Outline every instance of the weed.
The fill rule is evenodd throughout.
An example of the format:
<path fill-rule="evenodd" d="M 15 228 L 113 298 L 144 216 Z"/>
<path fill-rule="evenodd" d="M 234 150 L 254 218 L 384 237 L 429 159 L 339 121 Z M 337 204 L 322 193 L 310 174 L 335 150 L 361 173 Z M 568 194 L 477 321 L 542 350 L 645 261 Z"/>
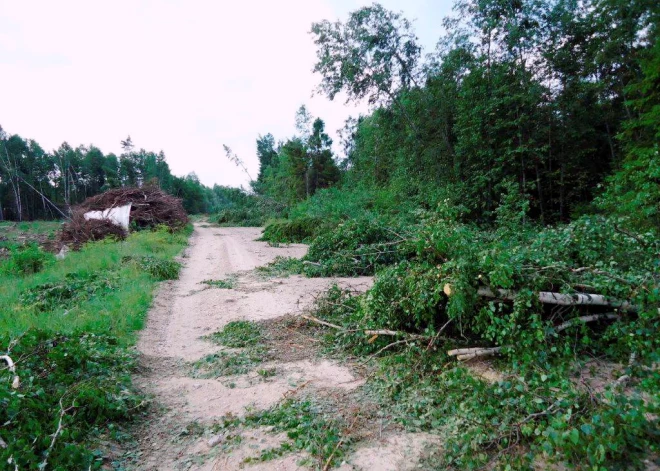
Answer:
<path fill-rule="evenodd" d="M 276 376 L 277 372 L 277 368 L 266 368 L 264 369 L 258 369 L 257 372 L 258 375 L 265 379 L 268 378 Z"/>
<path fill-rule="evenodd" d="M 61 282 L 41 284 L 29 289 L 21 296 L 21 300 L 25 305 L 33 308 L 40 313 L 61 308 L 72 307 L 95 296 L 100 296 L 117 287 L 117 274 L 112 272 L 101 272 L 88 274 L 74 273 L 68 273 Z"/>
<path fill-rule="evenodd" d="M 221 351 L 207 356 L 192 364 L 192 373 L 193 377 L 210 378 L 216 378 L 222 376 L 229 376 L 248 373 L 256 366 L 270 358 L 268 350 L 263 344 L 263 331 L 259 325 L 249 321 L 233 321 L 226 325 L 222 331 L 213 334 L 207 338 L 215 343 L 227 347 L 241 349 L 237 351 Z"/>
<path fill-rule="evenodd" d="M 151 274 L 156 279 L 160 281 L 178 279 L 181 267 L 180 263 L 176 261 L 157 258 L 153 256 L 142 256 L 138 257 L 132 256 L 126 256 L 122 258 L 122 263 L 129 263 L 133 262 L 143 270 Z"/>
<path fill-rule="evenodd" d="M 232 321 L 225 326 L 222 331 L 211 334 L 210 339 L 217 344 L 232 348 L 243 348 L 257 345 L 262 340 L 262 330 L 260 326 L 254 322 L 244 321 Z"/>
<path fill-rule="evenodd" d="M 245 374 L 253 370 L 255 366 L 260 364 L 268 359 L 268 351 L 261 347 L 255 347 L 239 351 L 222 351 L 208 355 L 193 363 L 191 375 L 196 378 L 217 378 L 225 376 L 229 376 Z"/>
<path fill-rule="evenodd" d="M 202 283 L 214 288 L 225 289 L 232 289 L 236 286 L 238 278 L 235 276 L 231 276 L 221 280 L 213 280 L 211 279 L 202 281 Z"/>
<path fill-rule="evenodd" d="M 267 461 L 291 452 L 303 451 L 309 453 L 323 467 L 328 461 L 331 466 L 340 463 L 345 454 L 346 447 L 350 445 L 350 439 L 342 434 L 342 430 L 346 428 L 346 424 L 338 417 L 334 406 L 309 399 L 300 400 L 288 399 L 270 409 L 249 414 L 243 418 L 225 422 L 219 427 L 232 428 L 240 425 L 246 427 L 272 427 L 273 432 L 285 432 L 288 440 L 275 448 L 264 450 L 257 459 L 261 461 Z"/>
<path fill-rule="evenodd" d="M 270 263 L 264 266 L 257 267 L 256 272 L 265 278 L 287 277 L 293 274 L 299 274 L 304 273 L 305 266 L 302 261 L 302 260 L 290 257 L 284 257 L 278 256 Z"/>
<path fill-rule="evenodd" d="M 24 276 L 34 274 L 40 272 L 48 262 L 52 262 L 55 258 L 50 254 L 45 252 L 34 243 L 31 243 L 21 247 L 12 248 L 10 258 L 0 266 L 0 270 L 8 274 L 19 275 Z"/>

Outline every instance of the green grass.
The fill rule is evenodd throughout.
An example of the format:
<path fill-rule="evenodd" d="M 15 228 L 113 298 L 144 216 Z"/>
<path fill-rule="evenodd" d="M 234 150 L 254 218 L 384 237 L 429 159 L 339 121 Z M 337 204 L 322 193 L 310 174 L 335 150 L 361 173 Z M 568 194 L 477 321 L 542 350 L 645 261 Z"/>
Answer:
<path fill-rule="evenodd" d="M 61 221 L 44 221 L 16 222 L 0 221 L 0 249 L 11 249 L 25 244 L 31 242 L 43 242 L 55 240 L 57 231 L 61 226 Z"/>
<path fill-rule="evenodd" d="M 12 386 L 13 374 L 0 364 L 0 434 L 8 446 L 0 449 L 0 461 L 18 469 L 100 469 L 104 462 L 104 451 L 100 444 L 127 437 L 123 427 L 137 416 L 147 402 L 131 386 L 131 375 L 136 365 L 136 354 L 133 348 L 137 331 L 142 328 L 157 280 L 176 277 L 179 266 L 171 260 L 186 246 L 189 229 L 172 235 L 167 231 L 144 231 L 132 234 L 123 242 L 105 241 L 88 244 L 79 252 L 72 252 L 62 261 L 47 257 L 37 273 L 17 273 L 6 269 L 14 260 L 0 261 L 0 354 L 8 353 L 15 361 L 21 384 L 16 390 Z M 59 435 L 53 435 L 60 422 Z"/>
<path fill-rule="evenodd" d="M 222 330 L 206 338 L 219 345 L 240 350 L 222 351 L 207 356 L 192 364 L 192 376 L 200 378 L 215 378 L 234 375 L 245 374 L 253 370 L 256 366 L 269 359 L 268 349 L 263 344 L 264 337 L 262 328 L 254 322 L 242 321 L 234 321 L 227 324 Z M 264 370 L 260 375 L 265 378 L 271 375 Z"/>
<path fill-rule="evenodd" d="M 230 276 L 226 278 L 219 280 L 213 280 L 211 279 L 202 281 L 202 283 L 214 288 L 225 289 L 231 289 L 235 288 L 237 281 L 237 276 Z"/>
<path fill-rule="evenodd" d="M 62 221 L 36 221 L 22 222 L 0 221 L 0 232 L 3 236 L 26 234 L 45 234 L 54 235 L 56 231 L 61 227 Z"/>
<path fill-rule="evenodd" d="M 254 322 L 244 321 L 234 321 L 227 324 L 222 331 L 211 334 L 210 339 L 215 343 L 232 348 L 242 348 L 257 345 L 262 338 L 262 330 L 260 326 Z"/>
<path fill-rule="evenodd" d="M 188 240 L 185 233 L 171 234 L 164 231 L 151 232 L 144 231 L 133 234 L 124 242 L 103 241 L 88 245 L 78 252 L 71 252 L 63 261 L 50 261 L 41 272 L 22 278 L 0 272 L 0 334 L 19 335 L 29 329 L 34 328 L 63 333 L 82 331 L 114 335 L 128 344 L 132 341 L 135 331 L 142 328 L 145 314 L 151 302 L 153 289 L 158 279 L 137 264 L 121 263 L 124 257 L 148 257 L 152 260 L 169 261 L 182 250 Z M 114 289 L 92 296 L 72 306 L 57 306 L 43 313 L 32 304 L 24 302 L 24 295 L 46 284 L 60 284 L 71 278 L 90 279 L 98 276 L 116 278 Z"/>

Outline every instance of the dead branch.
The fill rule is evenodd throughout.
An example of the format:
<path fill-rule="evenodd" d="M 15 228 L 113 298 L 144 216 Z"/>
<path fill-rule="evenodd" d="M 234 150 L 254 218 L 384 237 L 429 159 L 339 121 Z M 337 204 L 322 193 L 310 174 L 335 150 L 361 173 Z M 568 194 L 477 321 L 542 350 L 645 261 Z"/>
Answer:
<path fill-rule="evenodd" d="M 433 345 L 437 340 L 443 332 L 449 325 L 449 324 L 454 320 L 450 318 L 439 330 L 432 338 L 427 346 L 426 351 L 428 351 Z"/>
<path fill-rule="evenodd" d="M 368 357 L 363 363 L 366 363 L 383 352 L 397 345 L 398 345 L 410 342 L 410 339 L 401 339 L 403 340 L 396 341 L 391 343 L 380 349 L 376 352 Z"/>
<path fill-rule="evenodd" d="M 384 329 L 382 330 L 364 330 L 365 335 L 374 336 L 381 336 L 379 335 L 388 336 L 405 336 L 409 338 L 429 338 L 429 336 L 414 334 L 412 334 L 405 332 Z"/>
<path fill-rule="evenodd" d="M 323 471 L 329 471 L 331 463 L 334 456 L 339 448 L 344 442 L 345 436 L 344 436 L 337 444 L 328 458 L 323 468 Z M 360 416 L 358 412 L 347 430 L 345 435 L 347 435 L 351 433 L 355 424 Z"/>
<path fill-rule="evenodd" d="M 301 317 L 309 321 L 348 333 L 353 332 L 364 332 L 365 335 L 376 336 L 404 336 L 410 339 L 427 339 L 432 338 L 429 336 L 409 333 L 400 331 L 396 331 L 384 329 L 380 330 L 360 329 L 345 329 L 338 325 L 327 322 L 310 315 L 301 315 Z"/>
<path fill-rule="evenodd" d="M 60 408 L 59 419 L 57 428 L 55 432 L 52 436 L 52 439 L 50 444 L 44 455 L 44 460 L 39 464 L 39 469 L 46 469 L 48 458 L 51 452 L 54 447 L 57 440 L 63 429 L 63 419 L 67 412 L 76 405 L 72 405 L 70 408 L 65 409 L 62 402 L 63 398 L 60 398 L 59 402 Z"/>
<path fill-rule="evenodd" d="M 310 315 L 302 315 L 301 317 L 309 321 L 322 325 L 333 328 L 337 330 L 344 330 L 343 327 L 333 324 L 327 322 Z"/>

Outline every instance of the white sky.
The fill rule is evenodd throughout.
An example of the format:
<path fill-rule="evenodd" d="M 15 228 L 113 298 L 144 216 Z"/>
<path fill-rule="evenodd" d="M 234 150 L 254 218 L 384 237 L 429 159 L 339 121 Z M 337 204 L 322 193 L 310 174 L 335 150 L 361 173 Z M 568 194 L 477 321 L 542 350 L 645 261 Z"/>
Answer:
<path fill-rule="evenodd" d="M 360 111 L 338 99 L 332 103 L 322 96 L 310 97 L 320 78 L 312 73 L 316 50 L 308 32 L 313 21 L 345 19 L 348 12 L 372 2 L 355 0 L 239 0 L 235 1 L 169 0 L 59 1 L 0 0 L 0 123 L 7 132 L 36 140 L 49 152 L 65 141 L 73 146 L 95 144 L 105 153 L 121 151 L 119 142 L 130 134 L 136 147 L 154 151 L 164 150 L 173 173 L 181 176 L 195 171 L 204 184 L 245 185 L 248 178 L 223 156 L 222 144 L 228 144 L 245 162 L 254 177 L 258 171 L 255 140 L 259 134 L 272 133 L 279 141 L 294 134 L 294 112 L 304 103 L 313 115 L 324 119 L 332 138 L 348 116 Z M 416 19 L 416 29 L 425 50 L 430 53 L 441 33 L 440 21 L 451 9 L 451 0 L 381 0 L 386 8 L 403 12 L 408 19 Z"/>

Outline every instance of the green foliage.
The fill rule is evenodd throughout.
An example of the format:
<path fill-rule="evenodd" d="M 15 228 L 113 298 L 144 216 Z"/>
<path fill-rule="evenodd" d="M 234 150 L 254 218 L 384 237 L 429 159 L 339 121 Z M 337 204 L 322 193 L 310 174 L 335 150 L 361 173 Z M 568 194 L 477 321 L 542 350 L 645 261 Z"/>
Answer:
<path fill-rule="evenodd" d="M 467 369 L 460 367 L 441 368 L 446 359 L 442 354 L 428 353 L 419 347 L 385 358 L 381 363 L 375 387 L 403 425 L 413 430 L 424 430 L 440 434 L 443 444 L 443 453 L 428 464 L 430 469 L 472 469 L 483 466 L 500 468 L 527 469 L 538 459 L 566 464 L 579 469 L 641 469 L 646 452 L 657 449 L 659 444 L 654 429 L 655 423 L 642 415 L 658 408 L 657 398 L 643 404 L 639 399 L 631 398 L 612 388 L 596 394 L 580 388 L 570 378 L 580 370 L 564 370 L 556 363 L 534 363 L 512 371 L 499 380 L 490 382 L 477 378 Z"/>
<path fill-rule="evenodd" d="M 27 307 L 32 308 L 39 312 L 45 312 L 61 308 L 72 307 L 93 297 L 102 296 L 117 287 L 117 274 L 112 272 L 99 272 L 95 273 L 67 273 L 61 282 L 40 284 L 25 291 L 21 297 L 21 301 Z"/>
<path fill-rule="evenodd" d="M 260 240 L 276 243 L 302 243 L 310 240 L 325 231 L 329 229 L 328 224 L 321 219 L 304 217 L 292 220 L 276 220 L 269 222 L 265 228 Z"/>
<path fill-rule="evenodd" d="M 601 207 L 617 214 L 627 216 L 633 225 L 642 229 L 660 229 L 660 148 L 658 144 L 660 136 L 660 40 L 658 40 L 641 65 L 643 76 L 639 81 L 630 85 L 628 91 L 635 99 L 630 102 L 637 115 L 626 123 L 623 131 L 619 137 L 626 147 L 626 157 L 621 166 L 609 179 L 606 193 L 599 201 Z"/>
<path fill-rule="evenodd" d="M 157 280 L 161 281 L 178 279 L 181 266 L 179 262 L 172 260 L 158 258 L 154 256 L 149 255 L 140 257 L 128 256 L 122 258 L 122 263 L 135 263 L 138 267 L 151 275 Z"/>
<path fill-rule="evenodd" d="M 275 202 L 283 206 L 294 204 L 313 195 L 319 190 L 333 186 L 340 180 L 340 172 L 333 157 L 331 147 L 332 141 L 325 131 L 325 123 L 320 119 L 314 119 L 303 105 L 298 111 L 296 128 L 300 134 L 275 147 L 272 135 L 257 139 L 257 152 L 260 162 L 260 170 L 258 180 L 253 183 L 253 188 L 266 201 Z"/>
<path fill-rule="evenodd" d="M 237 281 L 237 277 L 233 276 L 220 280 L 205 280 L 201 282 L 211 287 L 223 289 L 233 289 L 235 286 Z"/>
<path fill-rule="evenodd" d="M 0 461 L 19 469 L 43 469 L 47 465 L 47 469 L 101 469 L 102 455 L 92 451 L 101 435 L 112 436 L 113 431 L 118 431 L 117 424 L 130 420 L 144 403 L 130 386 L 130 375 L 135 365 L 135 355 L 119 345 L 116 338 L 88 333 L 54 334 L 41 331 L 28 331 L 23 336 L 13 339 L 5 335 L 0 336 L 0 345 L 11 345 L 10 353 L 16 360 L 21 382 L 19 389 L 11 389 L 12 374 L 5 369 L 0 370 L 0 420 L 3 424 L 1 435 L 8 448 L 0 448 Z"/>
<path fill-rule="evenodd" d="M 214 333 L 210 337 L 213 342 L 231 348 L 243 348 L 256 345 L 260 342 L 263 334 L 260 326 L 254 322 L 244 321 L 232 321 L 225 326 L 222 331 Z"/>
<path fill-rule="evenodd" d="M 317 237 L 311 244 L 308 252 L 304 259 L 313 263 L 306 267 L 306 273 L 311 276 L 328 276 L 332 275 L 347 276 L 373 275 L 377 267 L 387 265 L 406 258 L 410 252 L 405 240 L 403 227 L 392 227 L 385 222 L 377 219 L 372 220 L 364 218 L 357 220 L 350 220 L 340 224 L 336 228 Z"/>
<path fill-rule="evenodd" d="M 403 262 L 387 268 L 380 270 L 373 286 L 365 297 L 363 306 L 364 312 L 371 316 L 370 323 L 389 329 L 409 331 L 423 331 L 429 328 L 439 327 L 448 320 L 445 311 L 446 297 L 443 293 L 443 287 L 441 282 L 443 275 L 441 268 L 429 266 L 425 264 L 415 264 L 407 262 Z"/>
<path fill-rule="evenodd" d="M 271 427 L 272 432 L 285 432 L 288 440 L 276 448 L 264 450 L 259 458 L 264 462 L 291 452 L 305 452 L 312 456 L 320 468 L 328 464 L 332 466 L 339 464 L 346 453 L 346 449 L 350 444 L 350 440 L 342 436 L 342 431 L 347 425 L 342 420 L 337 418 L 333 406 L 309 399 L 301 400 L 288 399 L 270 409 L 249 414 L 243 418 L 225 422 L 219 427 L 231 430 L 240 425 L 246 427 Z"/>
<path fill-rule="evenodd" d="M 14 248 L 11 252 L 9 260 L 0 265 L 0 269 L 8 274 L 20 275 L 22 276 L 37 273 L 43 269 L 46 264 L 53 261 L 54 257 L 50 254 L 45 252 L 37 245 L 33 243 L 22 247 Z"/>

